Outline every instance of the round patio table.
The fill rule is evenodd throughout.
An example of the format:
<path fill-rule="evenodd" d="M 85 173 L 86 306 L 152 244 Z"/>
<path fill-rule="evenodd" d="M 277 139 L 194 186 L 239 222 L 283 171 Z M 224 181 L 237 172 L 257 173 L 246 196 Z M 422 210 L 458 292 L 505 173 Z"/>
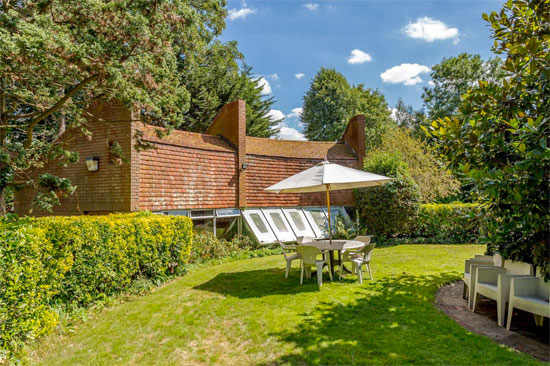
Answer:
<path fill-rule="evenodd" d="M 334 264 L 341 265 L 341 250 L 348 250 L 359 249 L 365 246 L 365 243 L 360 241 L 354 240 L 332 240 L 332 245 L 329 240 L 318 240 L 313 242 L 305 243 L 302 245 L 309 246 L 313 246 L 317 248 L 322 251 L 328 251 L 329 255 L 330 263 L 329 268 L 333 276 L 334 274 Z M 335 260 L 334 255 L 334 251 L 338 251 L 338 260 Z M 351 273 L 345 266 L 343 268 L 346 272 Z"/>

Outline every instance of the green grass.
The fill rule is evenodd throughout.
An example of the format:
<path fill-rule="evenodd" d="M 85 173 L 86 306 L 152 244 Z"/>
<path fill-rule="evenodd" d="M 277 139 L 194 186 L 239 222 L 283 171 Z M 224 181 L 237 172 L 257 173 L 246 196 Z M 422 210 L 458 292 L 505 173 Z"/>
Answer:
<path fill-rule="evenodd" d="M 77 326 L 65 336 L 57 335 L 44 339 L 31 354 L 30 364 L 49 365 L 350 365 L 404 364 L 487 365 L 529 365 L 542 364 L 530 357 L 513 351 L 465 330 L 433 306 L 433 296 L 439 286 L 459 278 L 465 258 L 484 252 L 484 247 L 475 245 L 404 245 L 375 249 L 372 266 L 376 281 L 367 281 L 361 286 L 350 275 L 341 282 L 330 283 L 326 272 L 322 289 L 318 289 L 314 277 L 301 286 L 296 262 L 289 278 L 285 280 L 282 255 L 232 262 L 198 269 L 150 294 L 105 310 L 95 318 Z"/>

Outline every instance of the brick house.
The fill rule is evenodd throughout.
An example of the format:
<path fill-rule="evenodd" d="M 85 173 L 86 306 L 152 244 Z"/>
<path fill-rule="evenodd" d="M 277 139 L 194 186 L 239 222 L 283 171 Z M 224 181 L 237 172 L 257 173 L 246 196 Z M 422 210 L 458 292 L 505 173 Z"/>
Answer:
<path fill-rule="evenodd" d="M 75 132 L 65 134 L 64 139 L 70 149 L 79 152 L 81 162 L 64 167 L 50 162 L 44 169 L 54 174 L 68 178 L 78 187 L 75 194 L 61 199 L 61 205 L 54 208 L 53 215 L 99 214 L 145 210 L 166 214 L 184 214 L 193 217 L 196 226 L 208 225 L 220 228 L 229 225 L 233 217 L 240 217 L 242 208 L 252 214 L 258 212 L 265 226 L 282 225 L 278 218 L 273 224 L 260 209 L 274 208 L 288 226 L 293 226 L 283 209 L 312 208 L 316 216 L 325 202 L 324 194 L 276 194 L 265 192 L 264 188 L 327 159 L 338 164 L 358 168 L 365 157 L 365 118 L 361 115 L 351 118 L 340 142 L 319 142 L 276 140 L 246 136 L 246 106 L 244 101 L 240 100 L 224 105 L 205 134 L 176 131 L 161 139 L 156 136 L 154 128 L 144 124 L 129 110 L 118 102 L 98 103 L 91 108 L 88 128 L 92 137 L 87 137 Z M 30 188 L 17 193 L 15 199 L 15 212 L 22 215 L 30 213 L 34 193 Z M 338 191 L 331 194 L 331 202 L 335 207 L 353 206 L 353 195 L 351 191 Z M 152 144 L 153 148 L 137 152 L 133 145 L 133 135 L 142 132 L 144 140 Z M 111 146 L 115 141 L 119 144 L 128 163 L 112 163 Z M 98 160 L 98 170 L 90 171 L 85 161 L 88 157 Z M 34 210 L 33 215 L 44 214 Z"/>

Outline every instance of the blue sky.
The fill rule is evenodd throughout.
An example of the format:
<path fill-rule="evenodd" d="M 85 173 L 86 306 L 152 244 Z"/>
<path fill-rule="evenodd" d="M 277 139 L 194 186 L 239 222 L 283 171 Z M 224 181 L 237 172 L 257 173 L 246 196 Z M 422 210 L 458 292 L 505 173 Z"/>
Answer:
<path fill-rule="evenodd" d="M 302 105 L 302 97 L 309 87 L 311 79 L 321 67 L 331 67 L 344 74 L 351 84 L 364 83 L 367 87 L 379 89 L 385 96 L 390 106 L 394 106 L 399 97 L 416 108 L 422 107 L 422 88 L 429 83 L 429 68 L 445 57 L 454 56 L 462 52 L 477 53 L 486 58 L 493 56 L 490 50 L 492 43 L 489 27 L 481 18 L 482 13 L 500 9 L 502 1 L 479 0 L 475 1 L 433 1 L 411 0 L 407 1 L 375 0 L 330 1 L 275 0 L 269 1 L 238 1 L 228 0 L 229 13 L 221 40 L 236 40 L 247 64 L 253 66 L 256 74 L 265 78 L 264 92 L 275 97 L 276 102 L 271 115 L 277 118 L 285 116 L 281 138 L 301 138 L 298 112 Z"/>

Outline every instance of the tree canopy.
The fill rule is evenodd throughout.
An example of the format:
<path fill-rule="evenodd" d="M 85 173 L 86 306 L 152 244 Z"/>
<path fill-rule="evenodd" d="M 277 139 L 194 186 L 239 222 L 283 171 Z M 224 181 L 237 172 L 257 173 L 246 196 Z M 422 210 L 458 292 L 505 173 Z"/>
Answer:
<path fill-rule="evenodd" d="M 366 154 L 366 161 L 374 159 L 379 155 L 384 153 L 389 154 L 396 154 L 407 166 L 407 171 L 410 176 L 419 187 L 423 202 L 432 202 L 437 199 L 444 198 L 457 192 L 460 186 L 459 182 L 454 178 L 450 171 L 439 162 L 431 147 L 419 140 L 414 138 L 408 130 L 401 128 L 396 128 L 389 131 L 383 135 L 381 144 Z"/>
<path fill-rule="evenodd" d="M 36 201 L 41 208 L 48 209 L 58 201 L 58 196 L 72 193 L 74 189 L 68 180 L 52 176 L 40 177 L 34 181 L 27 173 L 34 168 L 43 166 L 47 160 L 55 160 L 64 165 L 76 162 L 79 158 L 75 153 L 66 150 L 60 138 L 68 129 L 79 129 L 88 134 L 82 123 L 89 113 L 88 106 L 97 99 L 117 99 L 133 110 L 139 111 L 144 122 L 166 127 L 168 134 L 173 127 L 203 132 L 223 104 L 242 97 L 248 104 L 247 125 L 251 135 L 268 137 L 277 132 L 267 114 L 274 100 L 262 96 L 257 80 L 247 66 L 239 67 L 242 57 L 233 41 L 223 44 L 216 39 L 225 26 L 225 0 L 142 0 L 113 2 L 108 0 L 50 1 L 27 0 L 23 1 L 3 1 L 0 5 L 0 212 L 5 212 L 6 191 L 15 185 L 33 185 L 44 189 Z"/>
<path fill-rule="evenodd" d="M 244 58 L 237 48 L 235 41 L 225 43 L 215 40 L 208 45 L 185 58 L 181 58 L 179 62 L 180 79 L 190 94 L 190 103 L 189 108 L 184 114 L 180 129 L 196 132 L 205 132 L 220 109 L 227 103 L 240 99 L 245 100 L 247 107 L 247 135 L 259 137 L 270 137 L 276 135 L 278 131 L 275 127 L 276 121 L 270 120 L 268 113 L 274 103 L 273 97 L 262 96 L 262 87 L 259 83 L 260 79 L 254 75 L 250 66 L 243 64 Z"/>
<path fill-rule="evenodd" d="M 384 131 L 395 124 L 390 116 L 390 111 L 384 97 L 379 91 L 367 88 L 362 84 L 351 86 L 345 77 L 334 69 L 321 68 L 312 81 L 309 89 L 303 97 L 303 110 L 300 119 L 305 126 L 304 131 L 305 135 L 309 140 L 318 141 L 332 141 L 340 139 L 351 116 L 361 113 L 366 115 L 367 148 L 378 144 Z"/>
<path fill-rule="evenodd" d="M 550 1 L 509 0 L 501 11 L 482 15 L 491 25 L 495 42 L 493 51 L 506 57 L 502 67 L 506 76 L 501 82 L 490 80 L 480 82 L 466 94 L 457 117 L 439 119 L 433 123 L 428 132 L 438 145 L 441 152 L 447 156 L 453 169 L 463 175 L 464 179 L 473 185 L 472 194 L 482 203 L 488 223 L 488 242 L 490 251 L 498 250 L 504 258 L 529 261 L 542 268 L 546 278 L 550 277 L 550 192 L 550 149 L 549 145 L 550 127 L 550 40 L 548 30 L 548 15 L 550 11 Z"/>
<path fill-rule="evenodd" d="M 423 98 L 429 117 L 434 119 L 452 116 L 456 114 L 461 103 L 461 96 L 469 91 L 468 90 L 477 85 L 478 81 L 486 81 L 497 82 L 503 79 L 504 74 L 501 69 L 502 63 L 501 59 L 497 57 L 484 61 L 479 54 L 474 54 L 462 53 L 455 57 L 444 58 L 440 63 L 432 67 L 431 76 L 432 86 L 428 87 L 424 87 Z"/>

